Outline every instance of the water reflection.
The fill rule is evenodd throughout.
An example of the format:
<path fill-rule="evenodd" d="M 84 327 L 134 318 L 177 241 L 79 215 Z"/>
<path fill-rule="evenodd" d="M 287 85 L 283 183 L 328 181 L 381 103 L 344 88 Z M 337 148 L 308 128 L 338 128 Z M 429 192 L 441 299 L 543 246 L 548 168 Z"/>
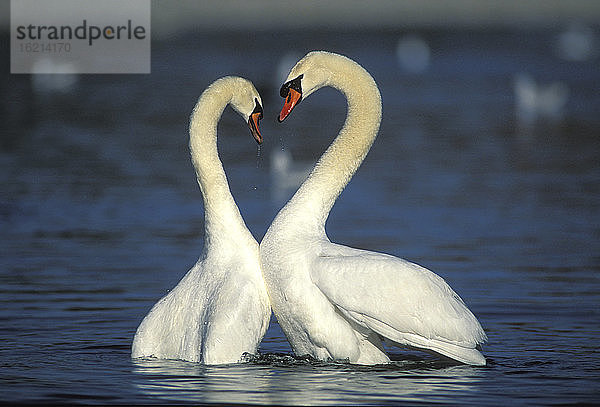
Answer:
<path fill-rule="evenodd" d="M 456 366 L 437 361 L 401 360 L 390 365 L 369 367 L 335 363 L 328 364 L 289 356 L 269 354 L 249 363 L 223 366 L 210 366 L 174 360 L 140 359 L 133 362 L 133 372 L 136 376 L 134 380 L 136 387 L 146 395 L 166 400 L 184 400 L 188 402 L 211 403 L 241 403 L 323 405 L 346 403 L 377 404 L 404 401 L 432 401 L 450 392 L 465 395 L 476 393 L 478 383 L 486 370 L 464 365 Z"/>

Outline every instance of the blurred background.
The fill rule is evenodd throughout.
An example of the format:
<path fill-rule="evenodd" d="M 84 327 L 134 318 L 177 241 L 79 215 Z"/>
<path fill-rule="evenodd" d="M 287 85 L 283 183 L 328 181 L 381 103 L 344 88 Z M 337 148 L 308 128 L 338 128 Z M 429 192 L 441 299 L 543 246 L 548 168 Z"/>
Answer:
<path fill-rule="evenodd" d="M 0 230 L 2 255 L 0 259 L 0 355 L 8 400 L 37 401 L 102 400 L 129 403 L 157 396 L 171 400 L 228 402 L 244 396 L 258 402 L 352 402 L 370 390 L 374 400 L 480 401 L 486 396 L 492 406 L 535 396 L 540 403 L 558 400 L 597 402 L 598 358 L 594 345 L 599 337 L 600 256 L 600 1 L 524 1 L 438 0 L 406 1 L 152 1 L 151 75 L 11 75 L 9 65 L 9 0 L 0 3 Z M 328 371 L 326 382 L 318 369 L 302 373 L 315 390 L 297 399 L 279 390 L 292 383 L 297 370 L 282 384 L 271 374 L 286 363 L 263 361 L 264 367 L 223 372 L 234 385 L 211 384 L 213 392 L 200 395 L 190 390 L 205 385 L 212 371 L 173 365 L 132 364 L 128 354 L 135 329 L 152 305 L 179 281 L 200 255 L 204 234 L 202 201 L 188 153 L 188 119 L 198 97 L 209 84 L 223 75 L 240 75 L 252 80 L 263 97 L 265 117 L 261 124 L 264 143 L 258 148 L 244 122 L 229 108 L 219 124 L 219 147 L 232 191 L 250 230 L 259 241 L 274 217 L 339 130 L 345 117 L 345 101 L 339 93 L 325 88 L 304 101 L 283 125 L 275 122 L 282 102 L 278 91 L 292 65 L 309 51 L 319 49 L 342 53 L 363 65 L 376 79 L 384 100 L 380 134 L 366 160 L 331 212 L 327 227 L 331 241 L 394 254 L 424 265 L 444 277 L 477 315 L 491 340 L 484 352 L 492 368 L 481 371 L 448 371 L 446 365 L 410 364 L 430 373 L 427 379 L 403 370 L 384 373 L 412 381 L 403 393 L 372 371 L 352 371 L 370 385 L 354 389 L 339 370 Z M 260 351 L 266 354 L 292 353 L 274 318 Z M 322 400 L 317 383 L 326 383 L 338 393 Z M 267 398 L 253 390 L 268 383 Z M 176 387 L 168 375 L 179 375 Z"/>

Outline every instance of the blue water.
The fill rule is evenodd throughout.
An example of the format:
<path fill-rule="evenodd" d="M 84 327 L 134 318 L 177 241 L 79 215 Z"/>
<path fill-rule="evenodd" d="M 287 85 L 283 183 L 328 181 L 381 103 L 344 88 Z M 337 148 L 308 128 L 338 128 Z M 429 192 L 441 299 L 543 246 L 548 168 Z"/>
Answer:
<path fill-rule="evenodd" d="M 359 404 L 541 405 L 600 402 L 600 356 L 596 348 L 600 333 L 600 79 L 598 53 L 583 61 L 562 60 L 555 50 L 559 27 L 554 31 L 425 31 L 420 34 L 430 48 L 429 64 L 423 72 L 410 72 L 397 63 L 396 44 L 405 32 L 285 32 L 194 34 L 152 43 L 152 75 L 83 75 L 62 91 L 46 91 L 28 75 L 9 75 L 4 64 L 1 72 L 0 219 L 0 400 L 4 402 L 113 404 L 164 403 Z M 251 231 L 259 240 L 291 191 L 276 191 L 270 158 L 277 149 L 289 151 L 298 167 L 311 165 L 337 133 L 345 114 L 344 99 L 334 91 L 322 90 L 301 104 L 283 125 L 274 120 L 280 108 L 278 65 L 288 52 L 299 57 L 313 49 L 326 49 L 352 56 L 373 74 L 381 90 L 384 106 L 381 132 L 366 160 L 333 209 L 327 227 L 331 241 L 391 253 L 426 266 L 442 276 L 462 296 L 488 333 L 486 368 L 457 365 L 426 354 L 393 349 L 393 364 L 366 368 L 340 363 L 321 363 L 294 356 L 274 318 L 261 346 L 259 355 L 240 365 L 209 367 L 181 361 L 130 360 L 130 346 L 135 329 L 150 307 L 178 282 L 199 256 L 203 241 L 203 208 L 187 149 L 187 120 L 198 96 L 211 81 L 229 73 L 251 78 L 263 96 L 266 117 L 261 124 L 265 143 L 259 150 L 239 117 L 228 108 L 219 126 L 219 147 L 235 197 Z M 552 115 L 538 114 L 536 121 L 517 119 L 514 80 L 519 73 L 529 74 L 541 87 L 558 81 L 569 89 L 565 104 Z M 8 41 L 2 40 L 2 53 L 8 56 Z"/>

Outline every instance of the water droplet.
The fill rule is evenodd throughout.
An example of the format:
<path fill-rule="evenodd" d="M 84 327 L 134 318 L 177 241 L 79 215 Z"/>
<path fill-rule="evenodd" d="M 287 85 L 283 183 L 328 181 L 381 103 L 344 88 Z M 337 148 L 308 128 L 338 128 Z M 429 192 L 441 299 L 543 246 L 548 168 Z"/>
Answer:
<path fill-rule="evenodd" d="M 261 145 L 257 145 L 257 149 L 256 164 L 256 168 L 259 168 L 261 159 Z"/>

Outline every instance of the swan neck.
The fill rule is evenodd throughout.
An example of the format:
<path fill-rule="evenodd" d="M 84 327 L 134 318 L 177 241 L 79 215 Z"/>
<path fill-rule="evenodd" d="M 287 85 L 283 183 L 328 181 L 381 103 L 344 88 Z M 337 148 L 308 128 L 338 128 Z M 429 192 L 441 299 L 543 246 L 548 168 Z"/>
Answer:
<path fill-rule="evenodd" d="M 344 124 L 338 135 L 319 160 L 306 181 L 300 188 L 290 202 L 294 206 L 299 204 L 303 211 L 312 213 L 319 230 L 324 230 L 324 226 L 330 211 L 337 198 L 348 183 L 364 159 L 377 135 L 381 119 L 381 96 L 376 84 L 371 75 L 358 64 L 348 59 L 342 59 L 332 70 L 332 76 L 328 84 L 343 93 L 347 101 L 347 116 Z"/>
<path fill-rule="evenodd" d="M 205 214 L 205 239 L 217 233 L 218 228 L 229 234 L 236 231 L 244 234 L 249 234 L 230 190 L 224 169 L 218 154 L 217 143 L 217 126 L 224 109 L 232 101 L 234 89 L 233 83 L 222 79 L 212 84 L 200 97 L 192 113 L 190 120 L 190 137 L 189 141 L 192 161 L 203 198 Z"/>

